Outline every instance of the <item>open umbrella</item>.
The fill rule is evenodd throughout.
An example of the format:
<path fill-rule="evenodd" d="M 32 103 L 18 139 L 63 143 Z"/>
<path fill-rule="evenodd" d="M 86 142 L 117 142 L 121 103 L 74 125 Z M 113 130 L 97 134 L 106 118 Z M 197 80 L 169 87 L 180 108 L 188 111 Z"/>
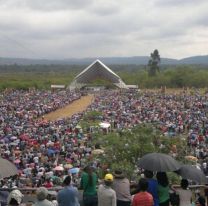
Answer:
<path fill-rule="evenodd" d="M 96 149 L 92 151 L 92 154 L 97 155 L 105 153 L 104 152 L 104 150 L 100 149 Z"/>
<path fill-rule="evenodd" d="M 152 171 L 164 172 L 173 171 L 179 170 L 181 166 L 179 162 L 178 162 L 170 156 L 166 154 L 160 153 L 150 153 L 145 155 L 139 160 L 138 165 L 140 167 L 147 170 Z"/>
<path fill-rule="evenodd" d="M 78 129 L 82 129 L 83 128 L 79 125 L 78 125 L 74 128 Z"/>
<path fill-rule="evenodd" d="M 19 164 L 21 162 L 20 159 L 15 159 L 14 162 L 15 164 Z"/>
<path fill-rule="evenodd" d="M 102 122 L 98 125 L 102 128 L 109 128 L 110 127 L 110 123 L 106 122 Z"/>
<path fill-rule="evenodd" d="M 12 136 L 11 135 L 10 140 L 16 140 L 18 138 L 16 136 Z"/>
<path fill-rule="evenodd" d="M 57 171 L 63 171 L 64 170 L 63 166 L 59 166 L 61 165 L 57 166 L 52 170 Z"/>
<path fill-rule="evenodd" d="M 18 174 L 18 171 L 15 165 L 9 161 L 5 159 L 1 158 L 0 159 L 0 179 L 3 178 L 12 176 Z"/>
<path fill-rule="evenodd" d="M 185 156 L 185 159 L 195 162 L 198 160 L 197 157 L 189 155 L 190 156 Z"/>
<path fill-rule="evenodd" d="M 71 173 L 71 174 L 75 174 L 79 173 L 79 170 L 81 169 L 77 168 L 72 168 L 67 171 Z"/>
<path fill-rule="evenodd" d="M 182 165 L 178 171 L 177 170 L 177 174 L 179 174 L 183 179 L 187 179 L 192 180 L 199 184 L 206 184 L 207 182 L 207 181 L 206 177 L 202 171 L 194 166 L 190 165 Z"/>
<path fill-rule="evenodd" d="M 64 167 L 65 169 L 69 169 L 73 168 L 73 165 L 68 163 L 69 164 L 65 164 Z"/>

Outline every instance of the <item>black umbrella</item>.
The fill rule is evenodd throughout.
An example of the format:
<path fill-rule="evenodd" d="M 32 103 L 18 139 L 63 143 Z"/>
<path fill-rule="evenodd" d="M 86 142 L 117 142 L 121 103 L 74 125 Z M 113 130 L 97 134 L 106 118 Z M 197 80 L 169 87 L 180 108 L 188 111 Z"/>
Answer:
<path fill-rule="evenodd" d="M 179 169 L 181 166 L 179 162 L 178 162 L 170 156 L 166 154 L 160 153 L 151 153 L 144 155 L 139 161 L 138 166 L 146 170 L 153 171 L 163 172 L 174 171 L 179 170 Z"/>
<path fill-rule="evenodd" d="M 197 183 L 200 184 L 206 184 L 207 182 L 207 180 L 205 174 L 199 169 L 194 166 L 190 165 L 184 165 L 177 171 L 177 175 L 178 173 L 183 179 L 187 179 L 192 180 Z"/>
<path fill-rule="evenodd" d="M 9 161 L 5 159 L 1 158 L 0 159 L 0 179 L 3 178 L 13 176 L 19 173 L 18 172 L 18 171 L 15 165 Z"/>

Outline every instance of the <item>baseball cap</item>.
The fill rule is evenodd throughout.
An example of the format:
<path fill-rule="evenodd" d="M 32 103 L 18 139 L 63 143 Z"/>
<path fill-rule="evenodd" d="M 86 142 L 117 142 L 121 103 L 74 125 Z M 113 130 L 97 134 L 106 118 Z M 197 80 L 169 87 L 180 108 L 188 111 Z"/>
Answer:
<path fill-rule="evenodd" d="M 113 175 L 109 173 L 105 175 L 104 180 L 107 181 L 113 181 Z"/>

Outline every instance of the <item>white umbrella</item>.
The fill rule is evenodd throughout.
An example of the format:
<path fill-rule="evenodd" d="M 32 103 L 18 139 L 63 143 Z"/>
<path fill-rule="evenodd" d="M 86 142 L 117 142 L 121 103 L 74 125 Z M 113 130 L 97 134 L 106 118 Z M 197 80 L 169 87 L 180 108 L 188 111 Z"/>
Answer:
<path fill-rule="evenodd" d="M 68 170 L 71 174 L 75 174 L 79 173 L 80 169 L 78 168 L 72 168 Z"/>
<path fill-rule="evenodd" d="M 109 128 L 110 127 L 110 123 L 104 122 L 103 122 L 98 125 L 102 128 Z"/>
<path fill-rule="evenodd" d="M 10 139 L 12 140 L 16 140 L 18 138 L 16 136 L 12 136 Z"/>

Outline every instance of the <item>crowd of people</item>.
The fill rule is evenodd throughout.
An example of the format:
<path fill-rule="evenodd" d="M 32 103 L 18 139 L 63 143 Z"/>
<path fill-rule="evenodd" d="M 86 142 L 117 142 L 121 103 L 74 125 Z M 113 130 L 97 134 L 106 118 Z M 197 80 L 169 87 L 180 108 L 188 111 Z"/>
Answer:
<path fill-rule="evenodd" d="M 86 160 L 91 160 L 93 167 L 95 170 L 100 166 L 99 162 L 93 161 L 92 152 L 95 147 L 91 142 L 93 135 L 93 131 L 89 128 L 81 128 L 79 124 L 86 112 L 93 111 L 98 111 L 101 115 L 98 117 L 101 122 L 106 122 L 110 123 L 110 131 L 119 131 L 131 128 L 142 123 L 151 123 L 159 129 L 161 133 L 169 138 L 182 134 L 187 136 L 187 143 L 190 149 L 190 155 L 195 156 L 201 164 L 199 165 L 206 175 L 208 172 L 207 151 L 208 137 L 208 121 L 207 117 L 208 105 L 208 95 L 196 92 L 192 95 L 186 93 L 176 94 L 164 94 L 153 92 L 123 91 L 117 90 L 107 91 L 103 91 L 96 94 L 93 102 L 85 111 L 75 114 L 70 118 L 58 119 L 54 121 L 49 121 L 44 118 L 44 115 L 73 102 L 81 97 L 81 92 L 61 91 L 43 91 L 31 90 L 29 91 L 7 90 L 0 94 L 0 156 L 12 162 L 18 167 L 19 174 L 11 178 L 7 178 L 1 179 L 1 188 L 8 188 L 43 187 L 50 188 L 56 186 L 61 185 L 66 176 L 70 174 L 72 178 L 70 181 L 75 185 L 82 185 L 82 187 L 91 187 L 86 183 L 88 178 L 79 178 L 79 173 L 86 165 Z M 88 195 L 92 196 L 98 192 L 93 190 L 83 195 L 85 201 L 90 201 Z M 92 182 L 97 182 L 96 177 L 92 177 Z M 105 185 L 99 189 L 104 191 Z M 145 185 L 143 180 L 142 184 L 141 189 Z M 130 196 L 125 197 L 130 201 Z M 116 194 L 118 199 L 120 194 Z"/>
<path fill-rule="evenodd" d="M 129 179 L 125 177 L 124 173 L 120 170 L 115 170 L 113 174 L 107 173 L 104 177 L 103 181 L 99 183 L 98 188 L 97 187 L 98 179 L 93 167 L 89 165 L 85 167 L 81 177 L 81 184 L 83 191 L 83 200 L 82 205 L 87 206 L 171 206 L 190 206 L 194 205 L 199 206 L 205 206 L 206 202 L 204 197 L 200 195 L 196 198 L 195 202 L 193 202 L 192 192 L 188 188 L 188 180 L 184 179 L 181 180 L 181 188 L 174 188 L 174 186 L 169 184 L 168 178 L 166 172 L 157 172 L 155 180 L 153 177 L 153 172 L 145 170 L 144 175 L 139 181 L 134 190 L 131 190 Z M 48 198 L 49 190 L 45 187 L 39 187 L 36 191 L 36 199 L 33 206 L 80 206 L 78 188 L 71 184 L 72 180 L 71 176 L 67 175 L 63 181 L 63 187 L 56 195 L 55 199 Z M 12 206 L 25 206 L 22 200 L 24 196 L 18 189 L 14 189 L 9 195 L 7 201 L 7 205 Z M 170 189 L 177 193 L 179 197 L 178 201 L 172 200 L 170 193 Z"/>

